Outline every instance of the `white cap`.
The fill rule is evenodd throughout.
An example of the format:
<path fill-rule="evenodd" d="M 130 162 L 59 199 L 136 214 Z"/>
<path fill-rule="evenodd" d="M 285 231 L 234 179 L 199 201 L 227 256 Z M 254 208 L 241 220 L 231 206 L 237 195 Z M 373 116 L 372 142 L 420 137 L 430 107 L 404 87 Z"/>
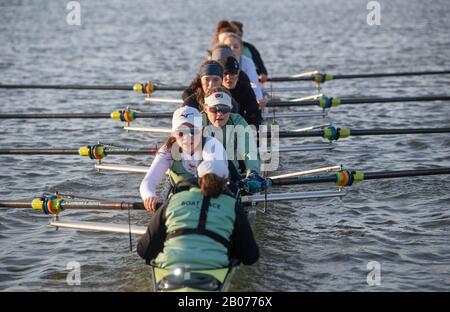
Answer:
<path fill-rule="evenodd" d="M 228 162 L 225 160 L 213 160 L 211 161 L 202 161 L 198 167 L 197 170 L 198 177 L 202 177 L 207 174 L 211 174 L 211 173 L 223 178 L 227 178 L 229 173 L 228 166 Z"/>
<path fill-rule="evenodd" d="M 192 107 L 188 106 L 184 106 L 179 108 L 173 113 L 172 124 L 172 131 L 174 131 L 178 129 L 182 124 L 187 123 L 192 125 L 196 128 L 201 128 L 202 126 L 202 117 L 199 111 L 196 109 Z"/>
<path fill-rule="evenodd" d="M 223 92 L 216 92 L 212 94 L 205 98 L 205 104 L 209 107 L 215 106 L 218 105 L 224 105 L 229 107 L 232 108 L 232 100 L 230 96 L 227 93 Z"/>

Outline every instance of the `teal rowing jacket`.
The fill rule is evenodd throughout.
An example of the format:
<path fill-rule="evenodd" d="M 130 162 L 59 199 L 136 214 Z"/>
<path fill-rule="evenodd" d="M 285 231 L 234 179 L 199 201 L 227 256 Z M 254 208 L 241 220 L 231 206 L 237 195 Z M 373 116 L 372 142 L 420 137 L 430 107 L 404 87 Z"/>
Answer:
<path fill-rule="evenodd" d="M 203 113 L 204 136 L 208 136 L 211 134 L 222 143 L 227 153 L 228 160 L 231 160 L 237 169 L 245 169 L 241 173 L 246 174 L 253 170 L 259 174 L 260 174 L 260 162 L 256 139 L 252 131 L 241 131 L 245 129 L 249 130 L 250 126 L 242 116 L 234 113 L 230 113 L 230 117 L 226 125 L 219 131 L 218 129 L 211 125 L 205 113 Z M 240 160 L 245 164 L 245 168 L 240 168 L 239 161 Z"/>
<path fill-rule="evenodd" d="M 140 240 L 138 244 L 138 254 L 149 262 L 154 259 L 157 266 L 164 268 L 172 268 L 187 266 L 193 269 L 207 269 L 228 267 L 231 257 L 235 258 L 246 264 L 252 264 L 257 261 L 259 254 L 258 248 L 254 239 L 252 230 L 242 207 L 236 204 L 236 199 L 231 196 L 223 194 L 216 198 L 211 198 L 206 220 L 205 229 L 221 236 L 231 243 L 230 251 L 221 243 L 208 236 L 200 234 L 188 234 L 167 238 L 169 233 L 175 230 L 196 228 L 199 222 L 201 207 L 204 197 L 198 187 L 193 186 L 187 191 L 181 191 L 171 196 L 167 205 L 163 206 L 153 215 L 146 233 Z"/>

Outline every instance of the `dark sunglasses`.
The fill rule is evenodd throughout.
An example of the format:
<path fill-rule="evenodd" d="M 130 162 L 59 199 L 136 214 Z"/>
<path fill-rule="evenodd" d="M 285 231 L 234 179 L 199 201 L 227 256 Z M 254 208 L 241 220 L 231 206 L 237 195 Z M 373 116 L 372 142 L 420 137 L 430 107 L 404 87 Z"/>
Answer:
<path fill-rule="evenodd" d="M 211 113 L 218 113 L 216 112 L 225 113 L 223 114 L 232 112 L 231 111 L 231 108 L 227 106 L 215 106 L 213 107 L 209 107 L 208 110 Z"/>

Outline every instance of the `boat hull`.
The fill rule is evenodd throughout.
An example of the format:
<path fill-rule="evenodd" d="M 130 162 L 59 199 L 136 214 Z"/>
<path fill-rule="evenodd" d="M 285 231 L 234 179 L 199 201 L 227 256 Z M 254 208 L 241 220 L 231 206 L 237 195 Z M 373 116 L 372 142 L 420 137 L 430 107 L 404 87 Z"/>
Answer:
<path fill-rule="evenodd" d="M 193 270 L 188 272 L 188 276 L 186 276 L 186 272 L 176 274 L 173 270 L 160 268 L 152 265 L 152 270 L 153 290 L 157 292 L 223 292 L 228 291 L 230 284 L 231 278 L 238 267 L 237 266 L 233 266 L 225 268 L 200 270 Z"/>

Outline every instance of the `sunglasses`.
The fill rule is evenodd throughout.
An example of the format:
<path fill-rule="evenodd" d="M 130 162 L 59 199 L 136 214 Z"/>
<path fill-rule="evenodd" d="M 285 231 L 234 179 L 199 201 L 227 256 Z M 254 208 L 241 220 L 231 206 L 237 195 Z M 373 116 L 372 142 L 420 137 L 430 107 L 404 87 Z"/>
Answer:
<path fill-rule="evenodd" d="M 191 136 L 191 137 L 199 133 L 199 130 L 195 128 L 185 128 L 181 129 L 177 129 L 174 134 L 181 138 L 182 137 L 185 135 Z"/>
<path fill-rule="evenodd" d="M 208 110 L 210 113 L 214 113 L 215 114 L 219 112 L 222 113 L 229 113 L 231 112 L 231 108 L 227 106 L 216 106 L 212 107 L 209 107 Z"/>

